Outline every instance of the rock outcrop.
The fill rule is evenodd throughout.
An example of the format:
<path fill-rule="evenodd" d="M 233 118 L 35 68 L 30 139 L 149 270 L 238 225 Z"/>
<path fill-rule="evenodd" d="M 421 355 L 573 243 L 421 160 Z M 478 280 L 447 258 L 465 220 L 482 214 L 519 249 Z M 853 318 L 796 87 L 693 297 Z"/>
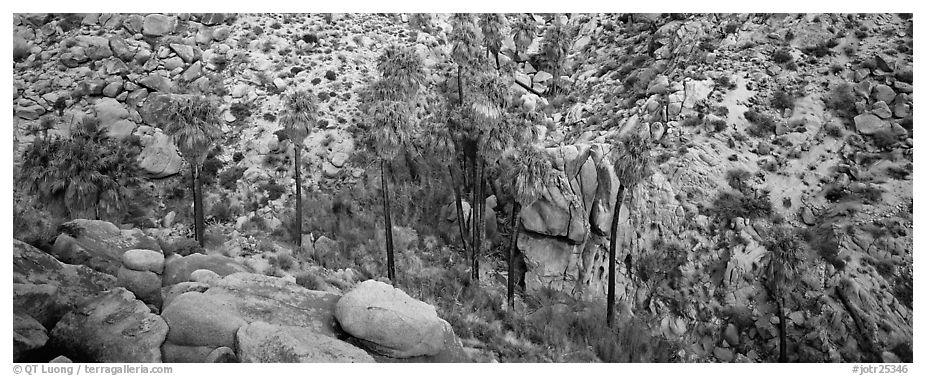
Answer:
<path fill-rule="evenodd" d="M 57 348 L 62 349 L 69 358 L 89 362 L 148 363 L 162 362 L 162 358 L 160 349 L 168 333 L 168 326 L 160 316 L 151 313 L 149 309 L 130 292 L 122 288 L 116 288 L 88 302 L 65 315 L 57 324 L 51 333 L 52 342 Z"/>
<path fill-rule="evenodd" d="M 65 263 L 85 265 L 95 270 L 115 276 L 122 264 L 122 254 L 129 249 L 149 249 L 160 251 L 158 243 L 138 229 L 122 230 L 110 222 L 96 220 L 76 219 L 62 225 L 67 230 L 56 238 L 51 254 Z"/>

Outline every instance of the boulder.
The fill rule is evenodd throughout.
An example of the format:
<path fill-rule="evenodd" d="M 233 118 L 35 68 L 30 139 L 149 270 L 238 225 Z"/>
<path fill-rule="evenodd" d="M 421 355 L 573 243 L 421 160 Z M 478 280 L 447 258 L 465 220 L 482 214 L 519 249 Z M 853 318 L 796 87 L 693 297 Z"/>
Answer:
<path fill-rule="evenodd" d="M 176 297 L 164 308 L 161 316 L 170 328 L 167 338 L 168 342 L 176 345 L 191 346 L 226 347 L 235 348 L 235 334 L 240 327 L 246 324 L 245 320 L 229 311 L 214 299 L 199 292 L 187 292 Z"/>
<path fill-rule="evenodd" d="M 17 104 L 14 110 L 14 114 L 18 117 L 27 120 L 36 120 L 42 115 L 46 112 L 45 108 L 38 104 L 34 102 L 26 105 Z"/>
<path fill-rule="evenodd" d="M 158 243 L 138 229 L 121 230 L 110 222 L 96 220 L 76 219 L 62 225 L 66 230 L 57 237 L 50 253 L 63 262 L 74 264 L 85 265 L 95 270 L 115 276 L 122 264 L 122 256 L 128 249 L 149 249 L 160 251 Z"/>
<path fill-rule="evenodd" d="M 186 44 L 172 43 L 169 46 L 185 63 L 189 64 L 199 60 L 202 55 L 202 51 L 195 47 Z"/>
<path fill-rule="evenodd" d="M 350 344 L 318 333 L 311 329 L 300 327 L 274 325 L 259 321 L 244 326 L 239 329 L 236 336 L 238 347 L 237 355 L 241 362 L 254 363 L 352 363 L 375 362 L 371 356 L 362 350 Z"/>
<path fill-rule="evenodd" d="M 862 114 L 854 117 L 854 121 L 857 133 L 858 132 L 865 135 L 871 135 L 879 131 L 887 128 L 889 124 L 875 115 L 871 114 Z"/>
<path fill-rule="evenodd" d="M 339 294 L 309 290 L 285 279 L 250 273 L 234 273 L 214 282 L 204 295 L 210 298 L 228 312 L 242 318 L 248 322 L 262 321 L 271 324 L 297 326 L 311 329 L 319 334 L 334 338 L 346 337 L 334 317 L 335 305 L 341 297 Z"/>
<path fill-rule="evenodd" d="M 165 287 L 162 287 L 161 292 L 163 303 L 163 307 L 170 305 L 171 301 L 178 296 L 188 292 L 204 292 L 209 289 L 210 285 L 199 282 L 182 282 L 177 284 Z"/>
<path fill-rule="evenodd" d="M 191 273 L 197 270 L 202 269 L 210 270 L 222 276 L 226 276 L 238 272 L 248 272 L 247 268 L 233 259 L 220 255 L 191 254 L 187 256 L 179 258 L 166 262 L 163 277 L 163 286 L 168 286 L 183 282 L 189 281 Z"/>
<path fill-rule="evenodd" d="M 155 74 L 150 74 L 136 81 L 138 84 L 152 91 L 164 93 L 170 93 L 174 90 L 174 86 L 172 82 L 167 78 L 163 76 Z"/>
<path fill-rule="evenodd" d="M 238 361 L 237 357 L 235 353 L 231 348 L 225 347 L 218 347 L 211 352 L 207 355 L 204 361 L 206 363 L 237 363 Z"/>
<path fill-rule="evenodd" d="M 225 13 L 205 13 L 200 17 L 200 22 L 206 25 L 212 26 L 221 24 L 225 22 L 226 18 Z"/>
<path fill-rule="evenodd" d="M 13 361 L 19 361 L 27 353 L 33 350 L 43 347 L 48 340 L 47 330 L 42 324 L 32 317 L 26 314 L 14 313 L 13 324 Z"/>
<path fill-rule="evenodd" d="M 122 256 L 122 262 L 125 267 L 132 270 L 141 271 L 149 271 L 160 275 L 163 271 L 164 265 L 164 256 L 161 252 L 145 249 L 133 249 L 125 252 Z"/>
<path fill-rule="evenodd" d="M 162 178 L 178 174 L 183 164 L 183 160 L 178 151 L 175 144 L 169 136 L 161 132 L 157 132 L 149 137 L 142 138 L 143 149 L 138 156 L 139 167 L 151 178 Z"/>
<path fill-rule="evenodd" d="M 444 323 L 438 316 L 434 307 L 412 298 L 402 291 L 382 282 L 367 280 L 343 296 L 336 305 L 335 316 L 343 329 L 352 336 L 362 340 L 365 345 L 372 350 L 389 357 L 402 358 L 424 355 L 435 355 L 444 349 Z"/>
<path fill-rule="evenodd" d="M 135 127 L 135 123 L 128 120 L 129 112 L 125 105 L 113 98 L 103 98 L 94 103 L 93 108 L 96 116 L 100 121 L 100 125 L 103 129 L 107 129 L 108 133 L 111 137 L 123 137 L 131 133 Z"/>
<path fill-rule="evenodd" d="M 208 356 L 213 352 L 220 348 L 228 348 L 226 347 L 204 346 L 193 346 L 177 345 L 169 342 L 165 342 L 161 349 L 164 363 L 205 363 Z"/>
<path fill-rule="evenodd" d="M 116 286 L 117 281 L 114 276 L 95 271 L 85 266 L 64 264 L 53 257 L 21 241 L 13 240 L 13 311 L 19 314 L 31 316 L 47 328 L 52 328 L 63 315 L 87 299 L 94 298 L 103 292 Z"/>
<path fill-rule="evenodd" d="M 162 361 L 160 348 L 168 334 L 168 326 L 160 316 L 151 313 L 147 306 L 135 298 L 132 293 L 122 288 L 116 288 L 94 299 L 64 316 L 51 332 L 52 343 L 63 351 L 69 358 L 87 362 L 124 363 L 157 363 Z"/>
<path fill-rule="evenodd" d="M 149 14 L 144 19 L 143 25 L 141 30 L 144 35 L 151 36 L 163 36 L 172 33 L 176 27 L 177 21 L 176 17 L 158 14 Z"/>
<path fill-rule="evenodd" d="M 893 89 L 889 86 L 882 84 L 877 84 L 873 90 L 874 100 L 878 101 L 882 101 L 886 103 L 891 103 L 897 95 Z"/>
<path fill-rule="evenodd" d="M 123 287 L 135 294 L 137 298 L 147 303 L 153 304 L 160 307 L 162 301 L 161 294 L 161 277 L 154 273 L 149 271 L 139 271 L 121 267 L 117 273 L 118 285 Z"/>

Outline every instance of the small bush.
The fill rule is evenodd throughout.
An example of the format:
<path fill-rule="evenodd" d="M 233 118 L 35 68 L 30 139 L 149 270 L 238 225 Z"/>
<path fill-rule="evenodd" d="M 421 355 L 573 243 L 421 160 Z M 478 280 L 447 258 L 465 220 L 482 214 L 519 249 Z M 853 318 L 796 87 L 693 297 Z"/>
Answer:
<path fill-rule="evenodd" d="M 889 150 L 899 142 L 897 135 L 890 129 L 883 129 L 878 131 L 871 135 L 873 141 L 876 147 L 882 150 Z"/>
<path fill-rule="evenodd" d="M 331 70 L 327 70 L 325 74 L 325 78 L 331 81 L 333 81 L 337 79 L 337 76 L 335 72 Z"/>
<path fill-rule="evenodd" d="M 708 213 L 718 219 L 723 223 L 730 223 L 734 218 L 739 217 L 752 219 L 770 217 L 773 213 L 771 203 L 767 193 L 763 193 L 755 195 L 743 195 L 739 193 L 729 192 L 723 192 L 715 198 L 712 207 L 707 210 Z"/>
<path fill-rule="evenodd" d="M 201 254 L 205 254 L 204 250 L 196 240 L 188 238 L 178 238 L 169 243 L 166 243 L 159 241 L 159 244 L 164 252 L 165 256 L 172 254 L 177 254 L 181 256 L 186 256 L 197 253 Z"/>
<path fill-rule="evenodd" d="M 772 57 L 773 62 L 780 64 L 785 64 L 790 62 L 794 59 L 787 48 L 781 48 L 775 50 L 772 54 L 771 59 Z"/>
<path fill-rule="evenodd" d="M 787 109 L 794 109 L 794 97 L 790 94 L 782 90 L 777 90 L 772 94 L 772 98 L 770 101 L 770 105 L 774 108 L 783 111 Z"/>
<path fill-rule="evenodd" d="M 774 119 L 767 115 L 758 113 L 756 110 L 750 109 L 744 113 L 744 118 L 752 124 L 747 129 L 747 133 L 753 136 L 758 137 L 766 136 L 774 134 L 776 126 Z"/>
<path fill-rule="evenodd" d="M 241 180 L 244 172 L 246 168 L 239 166 L 235 166 L 226 169 L 219 174 L 219 185 L 223 188 L 234 191 L 237 187 L 237 182 Z"/>

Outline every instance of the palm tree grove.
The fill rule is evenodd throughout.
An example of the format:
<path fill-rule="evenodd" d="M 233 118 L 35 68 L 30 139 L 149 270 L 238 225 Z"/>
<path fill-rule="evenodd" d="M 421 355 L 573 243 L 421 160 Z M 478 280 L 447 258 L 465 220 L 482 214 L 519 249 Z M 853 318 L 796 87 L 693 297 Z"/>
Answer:
<path fill-rule="evenodd" d="M 33 363 L 567 362 L 806 363 L 885 363 L 902 373 L 913 360 L 912 14 L 484 13 L 429 14 L 19 13 L 13 15 L 13 361 Z"/>

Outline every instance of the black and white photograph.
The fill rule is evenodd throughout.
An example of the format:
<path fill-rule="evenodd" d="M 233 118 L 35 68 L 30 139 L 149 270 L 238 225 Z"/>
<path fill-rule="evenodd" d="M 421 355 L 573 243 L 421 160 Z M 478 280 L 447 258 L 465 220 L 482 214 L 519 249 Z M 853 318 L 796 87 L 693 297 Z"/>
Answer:
<path fill-rule="evenodd" d="M 125 365 L 119 373 L 161 373 L 172 368 L 153 363 L 411 363 L 644 363 L 842 363 L 833 374 L 913 373 L 913 13 L 842 13 L 835 3 L 831 13 L 649 13 L 581 12 L 539 13 L 527 3 L 504 13 L 440 13 L 421 5 L 417 12 L 317 12 L 306 2 L 303 13 L 183 13 L 165 5 L 160 13 L 12 13 L 12 108 L 10 165 L 12 257 L 12 366 L 17 375 L 85 367 L 83 372 L 109 374 L 103 364 Z M 79 10 L 106 10 L 87 2 Z"/>

